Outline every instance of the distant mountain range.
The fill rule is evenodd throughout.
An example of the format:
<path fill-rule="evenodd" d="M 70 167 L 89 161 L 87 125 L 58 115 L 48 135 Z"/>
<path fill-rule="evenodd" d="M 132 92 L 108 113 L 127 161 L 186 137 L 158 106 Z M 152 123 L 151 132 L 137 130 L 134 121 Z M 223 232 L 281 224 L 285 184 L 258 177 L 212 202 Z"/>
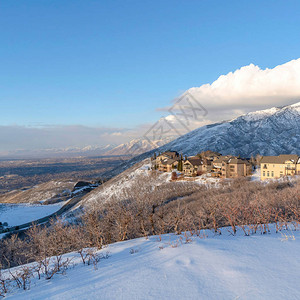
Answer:
<path fill-rule="evenodd" d="M 300 154 L 300 102 L 291 105 L 283 107 L 275 107 L 270 109 L 249 113 L 236 118 L 232 120 L 208 125 L 201 127 L 186 134 L 165 145 L 135 157 L 118 168 L 110 172 L 108 175 L 116 175 L 134 164 L 154 154 L 168 150 L 174 150 L 187 155 L 194 155 L 206 150 L 210 150 L 225 154 L 239 155 L 249 158 L 257 154 L 266 155 L 273 155 L 297 153 Z"/>
<path fill-rule="evenodd" d="M 59 148 L 41 149 L 31 150 L 21 149 L 13 151 L 8 151 L 5 153 L 0 153 L 0 159 L 32 159 L 55 158 L 70 158 L 84 156 L 100 156 L 104 155 L 109 150 L 114 148 L 115 146 L 111 145 L 107 145 L 103 147 L 91 146 L 87 146 L 82 148 L 78 147 Z"/>
<path fill-rule="evenodd" d="M 150 141 L 146 139 L 135 139 L 123 144 L 117 145 L 107 145 L 102 147 L 98 146 L 86 146 L 82 148 L 78 147 L 59 148 L 30 150 L 24 150 L 22 149 L 13 151 L 0 155 L 1 158 L 22 158 L 20 159 L 30 158 L 28 159 L 35 158 L 37 159 L 42 158 L 69 158 L 83 156 L 83 157 L 100 156 L 126 156 L 133 157 L 157 148 L 171 141 L 171 139 L 164 140 Z"/>

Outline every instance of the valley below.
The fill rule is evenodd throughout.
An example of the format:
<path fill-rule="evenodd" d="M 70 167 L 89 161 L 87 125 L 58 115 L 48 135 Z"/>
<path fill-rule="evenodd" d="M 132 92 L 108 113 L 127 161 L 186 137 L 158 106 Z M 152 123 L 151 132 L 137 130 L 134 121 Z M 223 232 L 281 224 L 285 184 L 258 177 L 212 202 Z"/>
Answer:
<path fill-rule="evenodd" d="M 124 160 L 124 158 L 117 156 L 113 156 L 109 157 L 89 157 L 67 158 L 59 158 L 35 160 L 4 160 L 0 161 L 0 196 L 8 192 L 15 190 L 27 190 L 39 184 L 45 183 L 53 180 L 57 181 L 62 180 L 68 180 L 75 181 L 84 180 L 89 181 L 102 179 L 103 174 L 121 164 Z M 2 202 L 0 198 L 0 203 Z"/>

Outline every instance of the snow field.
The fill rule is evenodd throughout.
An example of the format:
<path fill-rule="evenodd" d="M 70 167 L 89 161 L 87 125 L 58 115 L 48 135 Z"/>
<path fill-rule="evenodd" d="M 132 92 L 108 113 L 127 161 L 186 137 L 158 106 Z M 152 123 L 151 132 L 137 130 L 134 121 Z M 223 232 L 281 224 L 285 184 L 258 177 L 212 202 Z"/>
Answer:
<path fill-rule="evenodd" d="M 104 254 L 109 252 L 110 257 L 99 262 L 97 271 L 91 266 L 83 266 L 77 254 L 68 254 L 67 256 L 75 256 L 73 262 L 77 266 L 68 270 L 65 276 L 57 274 L 52 280 L 32 280 L 31 289 L 27 291 L 17 290 L 7 296 L 7 299 L 114 299 L 259 299 L 300 299 L 299 279 L 300 267 L 299 253 L 300 249 L 300 231 L 285 231 L 278 233 L 272 228 L 272 233 L 264 235 L 258 234 L 246 236 L 239 230 L 236 237 L 230 234 L 228 228 L 222 228 L 222 235 L 215 235 L 211 231 L 201 232 L 200 237 L 169 234 L 158 237 L 141 238 L 113 244 L 98 252 Z"/>

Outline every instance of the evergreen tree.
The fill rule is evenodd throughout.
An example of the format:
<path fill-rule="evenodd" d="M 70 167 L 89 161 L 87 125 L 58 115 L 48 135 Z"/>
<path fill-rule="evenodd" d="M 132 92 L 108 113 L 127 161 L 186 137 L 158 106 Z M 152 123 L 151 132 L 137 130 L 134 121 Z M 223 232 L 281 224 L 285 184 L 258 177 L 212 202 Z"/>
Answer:
<path fill-rule="evenodd" d="M 177 166 L 178 171 L 182 172 L 183 170 L 183 157 L 181 153 L 180 158 L 180 159 L 178 163 L 178 168 Z"/>

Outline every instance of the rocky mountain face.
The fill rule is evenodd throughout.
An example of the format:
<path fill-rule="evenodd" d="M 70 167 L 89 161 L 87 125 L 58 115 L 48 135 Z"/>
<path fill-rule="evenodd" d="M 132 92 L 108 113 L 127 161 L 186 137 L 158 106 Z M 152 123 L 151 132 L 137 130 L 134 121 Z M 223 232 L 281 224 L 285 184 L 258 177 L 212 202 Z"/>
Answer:
<path fill-rule="evenodd" d="M 135 156 L 152 150 L 160 147 L 166 144 L 169 141 L 163 140 L 150 141 L 146 139 L 134 139 L 127 143 L 122 144 L 106 152 L 105 151 L 105 155 L 133 155 Z"/>
<path fill-rule="evenodd" d="M 241 155 L 243 157 L 249 157 L 256 154 L 267 155 L 274 155 L 296 153 L 300 151 L 300 102 L 293 105 L 280 108 L 273 108 L 266 110 L 249 113 L 229 121 L 205 126 L 195 130 L 162 147 L 159 151 L 167 149 L 173 149 L 188 155 L 192 155 L 208 149 L 225 154 Z"/>
<path fill-rule="evenodd" d="M 229 121 L 207 125 L 192 131 L 156 149 L 135 157 L 109 173 L 108 175 L 112 176 L 121 172 L 130 166 L 154 154 L 168 150 L 174 150 L 187 155 L 194 155 L 206 150 L 210 150 L 225 154 L 239 155 L 249 158 L 257 154 L 266 155 L 290 154 L 295 153 L 300 154 L 300 102 L 295 104 L 279 108 L 275 108 L 249 113 Z"/>

